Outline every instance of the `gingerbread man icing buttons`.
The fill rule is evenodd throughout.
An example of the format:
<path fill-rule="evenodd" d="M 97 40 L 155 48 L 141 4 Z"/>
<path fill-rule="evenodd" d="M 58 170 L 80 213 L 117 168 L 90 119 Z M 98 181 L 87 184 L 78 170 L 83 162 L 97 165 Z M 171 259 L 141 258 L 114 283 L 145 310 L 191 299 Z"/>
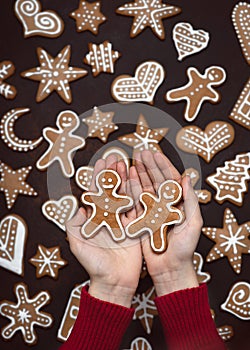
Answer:
<path fill-rule="evenodd" d="M 91 206 L 93 210 L 91 216 L 83 225 L 81 231 L 84 238 L 90 238 L 96 235 L 101 228 L 106 227 L 114 241 L 117 242 L 124 240 L 126 237 L 125 232 L 120 219 L 120 213 L 129 210 L 133 204 L 133 200 L 128 196 L 118 194 L 117 192 L 121 183 L 120 177 L 116 171 L 105 169 L 98 173 L 96 180 L 96 186 L 99 192 L 87 192 L 82 195 L 81 199 L 84 204 Z"/>
<path fill-rule="evenodd" d="M 49 127 L 46 127 L 43 131 L 43 135 L 45 139 L 49 144 L 49 147 L 39 160 L 38 160 L 36 165 L 39 170 L 44 170 L 50 166 L 53 162 L 58 161 L 61 167 L 64 176 L 69 178 L 73 176 L 75 172 L 74 166 L 72 161 L 73 153 L 77 150 L 83 148 L 85 145 L 85 139 L 81 137 L 74 135 L 73 132 L 80 126 L 80 121 L 76 113 L 70 110 L 66 110 L 61 112 L 58 116 L 56 121 L 57 129 Z"/>
<path fill-rule="evenodd" d="M 215 66 L 211 66 L 206 69 L 204 74 L 200 74 L 198 70 L 193 67 L 188 67 L 187 74 L 189 81 L 187 84 L 179 88 L 174 89 L 167 92 L 166 97 L 167 102 L 174 102 L 184 100 L 187 102 L 186 107 L 184 115 L 185 119 L 189 122 L 193 121 L 197 116 L 201 108 L 202 104 L 206 101 L 213 103 L 218 103 L 221 98 L 220 94 L 212 87 L 221 85 L 226 79 L 226 74 L 225 70 L 221 67 Z"/>
<path fill-rule="evenodd" d="M 154 252 L 161 253 L 165 251 L 167 247 L 167 230 L 169 225 L 180 223 L 183 219 L 183 213 L 173 205 L 176 204 L 181 200 L 182 194 L 182 188 L 175 180 L 167 180 L 161 184 L 157 192 L 157 196 L 151 193 L 143 192 L 140 196 L 140 201 L 144 207 L 144 211 L 142 215 L 130 223 L 126 228 L 126 233 L 128 237 L 133 238 L 140 236 L 147 232 L 150 236 L 150 243 Z"/>

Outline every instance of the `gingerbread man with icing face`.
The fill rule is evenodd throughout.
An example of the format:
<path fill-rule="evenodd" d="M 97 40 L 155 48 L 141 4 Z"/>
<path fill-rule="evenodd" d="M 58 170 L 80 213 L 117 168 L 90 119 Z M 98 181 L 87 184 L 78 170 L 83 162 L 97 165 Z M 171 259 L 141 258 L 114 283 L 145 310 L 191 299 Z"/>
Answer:
<path fill-rule="evenodd" d="M 166 100 L 169 102 L 173 102 L 182 100 L 186 100 L 187 103 L 184 116 L 186 120 L 190 122 L 194 120 L 197 116 L 199 112 L 203 102 L 208 101 L 212 103 L 216 103 L 220 101 L 221 97 L 219 93 L 213 89 L 213 86 L 217 86 L 222 84 L 226 78 L 226 73 L 224 69 L 220 67 L 216 66 L 211 66 L 205 70 L 205 72 L 203 75 L 199 73 L 197 69 L 193 67 L 188 68 L 187 75 L 190 81 L 185 86 L 168 91 L 166 95 Z"/>
<path fill-rule="evenodd" d="M 113 170 L 108 170 L 104 169 L 96 176 L 96 186 L 99 192 L 87 192 L 82 195 L 81 199 L 83 203 L 91 206 L 93 210 L 91 215 L 82 227 L 81 234 L 86 238 L 90 238 L 96 235 L 102 227 L 106 227 L 114 241 L 118 242 L 124 240 L 126 237 L 124 229 L 119 214 L 130 209 L 133 204 L 133 200 L 128 196 L 118 194 L 117 192 L 121 183 L 121 180 L 117 172 Z"/>
<path fill-rule="evenodd" d="M 48 127 L 43 130 L 43 135 L 46 140 L 49 144 L 49 148 L 47 150 L 38 161 L 36 165 L 39 170 L 44 170 L 57 160 L 61 167 L 63 173 L 65 177 L 69 177 L 73 176 L 75 171 L 72 159 L 72 154 L 77 150 L 84 147 L 85 143 L 85 139 L 79 136 L 73 135 L 73 131 L 74 131 L 80 126 L 80 121 L 77 115 L 73 111 L 67 110 L 60 113 L 57 118 L 56 124 L 58 129 Z"/>
<path fill-rule="evenodd" d="M 140 196 L 140 202 L 143 204 L 144 210 L 143 214 L 135 220 L 130 223 L 126 228 L 126 233 L 128 237 L 135 238 L 147 232 L 150 234 L 150 243 L 154 252 L 161 253 L 165 251 L 167 247 L 167 234 L 168 226 L 174 224 L 179 223 L 183 220 L 183 216 L 180 210 L 173 206 L 180 201 L 182 194 L 182 188 L 175 180 L 167 180 L 161 184 L 158 190 L 158 196 L 144 191 Z"/>

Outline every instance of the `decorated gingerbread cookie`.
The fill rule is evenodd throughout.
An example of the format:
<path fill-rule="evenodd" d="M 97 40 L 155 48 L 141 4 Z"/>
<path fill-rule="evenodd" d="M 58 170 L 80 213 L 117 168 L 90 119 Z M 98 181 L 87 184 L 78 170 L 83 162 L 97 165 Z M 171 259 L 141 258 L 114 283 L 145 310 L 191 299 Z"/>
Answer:
<path fill-rule="evenodd" d="M 67 44 L 56 57 L 53 57 L 47 52 L 42 48 L 37 48 L 37 53 L 41 66 L 30 69 L 21 73 L 21 76 L 35 81 L 40 81 L 39 87 L 37 92 L 36 101 L 40 102 L 47 98 L 55 90 L 61 98 L 67 103 L 70 104 L 72 101 L 72 97 L 69 83 L 81 78 L 85 76 L 88 72 L 84 69 L 69 66 L 69 64 L 71 53 L 71 46 Z"/>
<path fill-rule="evenodd" d="M 80 32 L 89 31 L 96 35 L 98 34 L 99 26 L 106 21 L 106 17 L 101 13 L 101 3 L 100 1 L 92 2 L 91 3 L 83 0 L 80 0 L 79 5 L 77 9 L 70 13 L 70 18 L 71 16 L 74 20 L 75 18 L 76 24 L 77 32 Z"/>
<path fill-rule="evenodd" d="M 15 108 L 6 113 L 2 118 L 0 122 L 0 134 L 2 139 L 12 150 L 22 152 L 26 152 L 35 148 L 42 142 L 43 138 L 41 137 L 37 139 L 33 140 L 19 139 L 15 133 L 14 128 L 15 123 L 20 117 L 26 113 L 27 113 L 31 110 L 28 108 Z"/>
<path fill-rule="evenodd" d="M 188 67 L 187 74 L 189 81 L 187 84 L 179 88 L 174 89 L 167 92 L 166 97 L 167 102 L 175 102 L 185 100 L 186 102 L 186 107 L 184 117 L 189 122 L 193 121 L 197 116 L 200 110 L 202 105 L 205 101 L 209 101 L 211 103 L 218 103 L 221 98 L 220 94 L 213 88 L 221 85 L 225 81 L 226 77 L 226 73 L 224 69 L 220 67 L 216 66 L 211 66 L 206 69 L 204 74 L 200 74 L 198 70 L 193 67 Z"/>
<path fill-rule="evenodd" d="M 67 109 L 66 111 L 63 111 L 58 115 L 56 123 L 57 129 L 49 127 L 44 128 L 43 133 L 45 140 L 49 143 L 49 147 L 39 160 L 38 160 L 36 165 L 39 170 L 44 170 L 48 168 L 53 162 L 58 161 L 61 167 L 61 169 L 65 177 L 71 177 L 74 175 L 75 171 L 72 159 L 75 151 L 84 147 L 85 145 L 85 139 L 72 133 L 80 126 L 80 121 L 76 113 Z"/>
<path fill-rule="evenodd" d="M 92 115 L 87 117 L 82 120 L 88 127 L 88 130 L 87 137 L 95 137 L 99 138 L 102 142 L 106 143 L 108 138 L 109 134 L 117 130 L 119 128 L 118 127 L 113 121 L 114 112 L 102 112 L 98 107 L 94 107 L 93 109 L 93 113 Z"/>
<path fill-rule="evenodd" d="M 183 127 L 176 135 L 176 141 L 177 145 L 180 149 L 184 151 L 192 154 L 196 154 L 204 159 L 208 164 L 217 153 L 226 148 L 233 142 L 235 133 L 233 127 L 229 123 L 222 121 L 213 121 L 207 125 L 204 131 L 202 129 L 195 125 Z"/>
<path fill-rule="evenodd" d="M 61 258 L 60 247 L 58 246 L 48 248 L 40 244 L 39 243 L 38 248 L 36 255 L 32 257 L 29 261 L 32 265 L 36 267 L 36 278 L 40 278 L 44 276 L 48 276 L 53 278 L 56 279 L 58 278 L 59 269 L 67 265 L 67 261 Z"/>
<path fill-rule="evenodd" d="M 136 70 L 134 77 L 129 75 L 122 75 L 117 77 L 113 82 L 111 87 L 111 91 L 113 98 L 119 102 L 147 102 L 153 104 L 154 97 L 157 90 L 162 83 L 166 74 L 162 65 L 155 61 L 146 61 L 139 65 Z"/>
<path fill-rule="evenodd" d="M 150 129 L 146 120 L 144 116 L 141 114 L 138 119 L 135 133 L 125 135 L 118 137 L 118 140 L 127 145 L 133 148 L 133 159 L 135 158 L 135 154 L 144 150 L 149 150 L 153 152 L 153 153 L 158 152 L 162 152 L 161 147 L 160 149 L 159 143 L 168 132 L 168 128 Z"/>
<path fill-rule="evenodd" d="M 31 166 L 25 167 L 20 168 L 16 170 L 14 170 L 8 165 L 0 161 L 0 172 L 1 176 L 0 181 L 0 192 L 4 192 L 8 209 L 12 208 L 17 198 L 20 194 L 28 196 L 37 196 L 37 192 L 26 182 L 26 178 L 27 178 L 32 168 Z"/>
<path fill-rule="evenodd" d="M 130 346 L 130 349 L 128 350 L 152 350 L 152 348 L 150 344 L 146 339 L 141 337 L 136 337 L 138 338 L 135 338 L 132 342 Z"/>
<path fill-rule="evenodd" d="M 228 295 L 226 300 L 221 306 L 222 310 L 224 310 L 232 314 L 238 318 L 245 321 L 249 321 L 250 319 L 250 285 L 249 283 L 244 281 L 239 281 L 241 282 L 236 282 L 231 288 Z"/>
<path fill-rule="evenodd" d="M 112 43 L 111 43 L 107 40 L 102 43 L 98 45 L 99 44 L 90 43 L 88 44 L 89 50 L 88 54 L 85 56 L 84 61 L 86 64 L 90 65 L 92 69 L 92 73 L 94 77 L 102 73 L 100 72 L 113 74 L 114 72 L 114 67 L 115 63 L 121 55 L 118 51 L 114 51 L 112 48 Z"/>
<path fill-rule="evenodd" d="M 250 178 L 249 170 L 250 168 L 250 152 L 246 152 L 248 153 L 238 154 L 232 161 L 226 161 L 224 166 L 218 167 L 215 174 L 208 176 L 206 180 L 209 185 L 213 187 L 216 191 L 215 199 L 220 203 L 222 203 L 227 200 L 239 206 L 243 205 L 243 196 L 248 187 L 247 182 Z"/>
<path fill-rule="evenodd" d="M 64 24 L 62 20 L 56 12 L 49 10 L 45 11 L 41 11 L 41 5 L 40 1 L 36 0 L 16 0 L 15 5 L 15 13 L 20 22 L 22 23 L 24 31 L 24 36 L 25 38 L 38 35 L 41 36 L 53 38 L 59 37 L 62 33 L 64 29 Z"/>
<path fill-rule="evenodd" d="M 155 289 L 154 287 L 150 287 L 145 293 L 137 294 L 134 297 L 132 301 L 132 305 L 131 305 L 135 310 L 134 316 L 133 318 L 134 320 L 138 319 L 141 323 L 147 334 L 150 334 L 152 329 L 153 324 L 154 316 L 158 315 L 158 313 L 154 300 L 156 296 Z"/>
<path fill-rule="evenodd" d="M 186 22 L 180 22 L 175 25 L 173 29 L 173 38 L 178 54 L 178 60 L 180 61 L 184 58 L 188 56 L 199 52 L 203 50 L 207 47 L 210 38 L 209 33 L 205 31 L 200 29 L 198 30 L 194 30 L 191 24 Z"/>
<path fill-rule="evenodd" d="M 130 16 L 134 17 L 133 22 L 130 33 L 131 38 L 135 37 L 143 31 L 146 27 L 150 27 L 153 32 L 159 39 L 164 40 L 165 36 L 164 28 L 162 20 L 169 17 L 175 16 L 181 12 L 180 8 L 169 4 L 163 3 L 162 0 L 136 0 L 133 2 L 127 3 L 117 8 L 116 13 L 126 16 Z"/>
<path fill-rule="evenodd" d="M 214 261 L 223 257 L 227 257 L 228 261 L 235 272 L 238 274 L 241 272 L 242 258 L 242 254 L 250 254 L 250 221 L 246 222 L 243 224 L 239 225 L 232 211 L 228 207 L 224 213 L 224 219 L 223 228 L 207 227 L 202 228 L 202 233 L 215 242 L 215 244 L 208 254 L 206 260 L 208 262 Z"/>
<path fill-rule="evenodd" d="M 127 173 L 129 172 L 130 164 L 130 159 L 128 153 L 122 148 L 114 146 L 113 146 L 106 148 L 103 153 L 101 158 L 105 160 L 106 160 L 108 156 L 113 155 L 117 157 L 117 161 L 123 161 L 125 164 L 127 169 Z"/>
<path fill-rule="evenodd" d="M 234 6 L 232 13 L 232 19 L 233 23 L 239 42 L 241 46 L 242 52 L 245 58 L 246 62 L 250 65 L 250 44 L 249 46 L 250 40 L 250 28 L 249 24 L 250 12 L 250 4 L 246 2 L 240 2 Z"/>
<path fill-rule="evenodd" d="M 17 302 L 15 303 L 5 300 L 0 303 L 0 314 L 8 318 L 11 322 L 6 326 L 2 328 L 1 333 L 2 337 L 6 340 L 9 340 L 18 330 L 21 331 L 24 340 L 26 344 L 32 345 L 36 344 L 37 340 L 37 335 L 34 328 L 36 326 L 47 328 L 51 326 L 53 319 L 51 315 L 47 313 L 39 310 L 44 306 L 49 303 L 50 299 L 51 299 L 50 295 L 47 291 L 43 291 L 37 294 L 32 298 L 29 297 L 28 288 L 24 283 L 20 283 L 15 286 L 14 293 L 16 294 Z"/>
<path fill-rule="evenodd" d="M 229 116 L 230 119 L 249 130 L 250 130 L 250 78 L 249 78 L 241 93 L 236 102 Z"/>
<path fill-rule="evenodd" d="M 66 227 L 65 226 L 66 222 L 72 218 L 76 212 L 78 208 L 78 203 L 77 198 L 72 195 L 66 195 L 57 200 L 58 201 L 54 200 L 51 199 L 45 202 L 42 206 L 42 212 L 45 217 L 49 220 L 55 223 L 58 227 L 64 231 L 66 231 Z"/>
<path fill-rule="evenodd" d="M 195 194 L 197 195 L 199 203 L 204 204 L 206 204 L 210 202 L 212 197 L 211 192 L 205 189 L 195 189 Z M 196 169 L 192 168 L 188 168 L 183 172 L 182 177 L 188 175 L 190 178 L 192 186 L 195 188 L 195 186 L 199 180 L 200 179 L 200 175 L 198 171 Z"/>
<path fill-rule="evenodd" d="M 78 168 L 75 175 L 75 179 L 78 186 L 85 191 L 88 191 L 90 188 L 91 182 L 93 177 L 94 167 L 90 166 L 83 166 L 79 168 Z"/>
<path fill-rule="evenodd" d="M 17 93 L 16 88 L 5 81 L 8 78 L 13 75 L 15 71 L 15 67 L 13 63 L 10 61 L 4 61 L 0 62 L 0 95 L 1 95 L 7 99 L 13 99 L 15 98 Z"/>
<path fill-rule="evenodd" d="M 195 271 L 197 275 L 197 277 L 199 284 L 208 282 L 211 278 L 210 274 L 202 271 L 203 263 L 203 259 L 202 255 L 196 252 L 195 251 L 193 258 L 193 263 Z"/>
<path fill-rule="evenodd" d="M 223 340 L 223 341 L 227 341 L 231 339 L 234 335 L 234 331 L 232 326 L 228 325 L 222 325 L 224 326 L 217 327 L 217 331 L 220 336 Z M 212 316 L 213 320 L 215 320 L 215 311 L 210 309 Z"/>
<path fill-rule="evenodd" d="M 83 225 L 81 231 L 84 238 L 90 238 L 96 235 L 101 228 L 106 227 L 114 241 L 118 242 L 124 240 L 126 237 L 123 226 L 121 223 L 120 214 L 121 213 L 130 209 L 133 204 L 133 200 L 128 196 L 118 194 L 117 192 L 121 183 L 120 177 L 116 171 L 112 170 L 105 170 L 105 169 L 97 174 L 96 181 L 97 192 L 87 192 L 82 195 L 81 199 L 83 203 L 92 207 L 92 213 L 90 217 Z"/>
<path fill-rule="evenodd" d="M 23 261 L 25 245 L 27 237 L 27 226 L 24 220 L 19 216 L 15 214 L 5 216 L 0 223 L 0 266 L 19 275 L 23 275 Z"/>
<path fill-rule="evenodd" d="M 140 236 L 147 232 L 150 236 L 150 243 L 154 252 L 161 253 L 167 249 L 167 234 L 168 226 L 181 222 L 183 218 L 182 212 L 173 205 L 178 204 L 182 196 L 182 188 L 175 180 L 165 180 L 160 186 L 157 192 L 157 196 L 151 193 L 143 192 L 140 196 L 140 201 L 144 208 L 143 214 L 129 224 L 126 228 L 126 233 L 128 237 L 133 238 Z"/>

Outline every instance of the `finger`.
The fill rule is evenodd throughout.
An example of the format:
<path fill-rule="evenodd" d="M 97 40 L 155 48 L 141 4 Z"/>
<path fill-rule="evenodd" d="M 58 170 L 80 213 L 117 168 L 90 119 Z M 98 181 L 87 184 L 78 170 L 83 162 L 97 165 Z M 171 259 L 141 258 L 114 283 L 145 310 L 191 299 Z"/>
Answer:
<path fill-rule="evenodd" d="M 87 215 L 86 211 L 82 206 L 77 212 L 73 218 L 71 220 L 67 221 L 66 226 L 67 237 L 70 239 L 70 236 L 73 236 L 79 239 L 82 239 L 81 232 L 81 228 L 85 221 L 86 221 Z"/>
<path fill-rule="evenodd" d="M 165 155 L 160 152 L 156 152 L 155 154 L 154 152 L 154 157 L 155 161 L 162 173 L 165 179 L 173 179 L 179 182 L 180 184 L 182 178 L 180 174 L 170 161 Z"/>
<path fill-rule="evenodd" d="M 117 167 L 117 161 L 118 159 L 116 155 L 112 154 L 113 155 L 109 155 L 106 159 L 106 168 L 109 169 L 116 171 Z"/>
<path fill-rule="evenodd" d="M 136 217 L 136 210 L 134 206 L 132 206 L 134 207 L 127 212 L 126 213 L 126 217 L 130 220 L 134 220 Z M 126 186 L 125 190 L 127 195 L 133 198 L 131 186 L 131 184 L 130 180 L 126 182 Z"/>
<path fill-rule="evenodd" d="M 184 203 L 183 203 L 186 219 L 188 221 L 192 221 L 192 223 L 202 226 L 202 218 L 199 205 L 198 199 L 195 193 L 193 188 L 189 177 L 185 176 L 182 180 L 183 194 Z"/>
<path fill-rule="evenodd" d="M 140 194 L 142 193 L 142 189 L 139 177 L 137 172 L 136 167 L 132 166 L 129 171 L 130 185 L 131 190 L 135 205 L 136 215 L 139 216 L 142 214 L 143 210 L 142 206 L 139 200 Z"/>
<path fill-rule="evenodd" d="M 155 193 L 153 185 L 151 180 L 144 165 L 142 161 L 141 154 L 142 153 L 137 153 L 135 159 L 135 164 L 136 168 L 140 181 L 142 188 L 143 191 L 148 192 Z"/>
<path fill-rule="evenodd" d="M 106 165 L 106 164 L 105 160 L 101 159 L 99 159 L 95 164 L 95 165 L 92 178 L 89 190 L 91 191 L 95 191 L 96 190 L 96 186 L 95 182 L 97 174 L 104 169 L 105 169 Z"/>
<path fill-rule="evenodd" d="M 117 164 L 117 171 L 121 179 L 121 183 L 120 188 L 118 192 L 118 193 L 123 194 L 127 193 L 126 192 L 127 173 L 126 165 L 125 165 L 124 161 L 119 161 Z"/>
<path fill-rule="evenodd" d="M 161 183 L 165 180 L 163 175 L 156 162 L 152 153 L 152 152 L 146 150 L 142 152 L 141 157 L 142 155 L 142 160 L 146 168 L 150 178 L 153 184 L 155 191 L 157 191 Z"/>

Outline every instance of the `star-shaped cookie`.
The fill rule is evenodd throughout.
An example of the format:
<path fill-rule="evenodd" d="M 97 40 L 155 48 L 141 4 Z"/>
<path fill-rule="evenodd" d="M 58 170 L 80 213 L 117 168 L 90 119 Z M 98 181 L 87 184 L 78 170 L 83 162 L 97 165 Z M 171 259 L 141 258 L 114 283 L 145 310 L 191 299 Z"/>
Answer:
<path fill-rule="evenodd" d="M 95 137 L 99 138 L 103 143 L 107 142 L 107 139 L 110 133 L 111 133 L 118 129 L 118 126 L 111 121 L 113 120 L 114 112 L 103 112 L 98 109 L 98 107 L 94 107 L 93 110 L 93 114 L 90 116 L 82 120 L 87 126 L 88 124 L 88 132 L 87 137 L 91 137 L 91 138 Z"/>
<path fill-rule="evenodd" d="M 116 9 L 116 13 L 127 16 L 132 16 L 134 18 L 130 33 L 131 38 L 135 37 L 143 31 L 146 27 L 150 27 L 156 36 L 163 40 L 165 39 L 165 35 L 164 28 L 162 21 L 165 18 L 171 17 L 180 13 L 181 9 L 178 7 L 168 4 L 162 3 L 162 0 L 136 0 L 136 1 L 125 4 Z"/>
<path fill-rule="evenodd" d="M 137 121 L 136 131 L 133 133 L 124 135 L 118 138 L 118 140 L 127 145 L 133 148 L 133 160 L 135 157 L 135 153 L 140 152 L 144 150 L 150 150 L 153 152 L 162 152 L 161 147 L 160 149 L 159 143 L 162 139 L 168 132 L 168 128 L 150 129 L 144 116 L 141 113 Z"/>
<path fill-rule="evenodd" d="M 30 263 L 36 267 L 36 278 L 40 278 L 47 275 L 55 279 L 59 277 L 58 276 L 59 269 L 68 264 L 67 263 L 67 262 L 61 258 L 59 246 L 48 248 L 40 244 L 39 243 L 38 248 L 36 255 L 32 257 L 29 261 Z"/>
<path fill-rule="evenodd" d="M 210 251 L 206 259 L 207 263 L 226 256 L 231 266 L 238 275 L 241 272 L 242 254 L 246 254 L 250 253 L 250 221 L 246 222 L 243 224 L 239 225 L 232 211 L 228 207 L 224 213 L 224 219 L 223 228 L 205 227 L 202 230 L 203 234 L 216 243 Z"/>
<path fill-rule="evenodd" d="M 36 101 L 40 102 L 47 98 L 55 90 L 58 94 L 65 102 L 70 103 L 72 102 L 72 97 L 69 83 L 78 79 L 85 76 L 88 72 L 84 69 L 69 66 L 69 64 L 71 53 L 71 46 L 67 44 L 55 58 L 53 57 L 47 52 L 42 48 L 37 48 L 37 53 L 40 64 L 40 67 L 35 67 L 21 73 L 21 76 L 35 81 L 40 81 L 39 87 L 37 92 Z"/>
<path fill-rule="evenodd" d="M 77 32 L 89 31 L 93 33 L 94 34 L 98 34 L 99 25 L 106 21 L 106 17 L 101 13 L 100 8 L 100 3 L 99 1 L 90 3 L 86 1 L 81 1 L 80 0 L 78 9 L 77 9 L 70 13 L 70 17 L 72 17 L 76 22 Z"/>
<path fill-rule="evenodd" d="M 36 196 L 37 194 L 33 188 L 25 181 L 29 174 L 32 168 L 31 166 L 27 167 L 23 167 L 16 170 L 14 170 L 8 165 L 1 161 L 0 162 L 0 172 L 1 176 L 0 183 L 0 192 L 4 192 L 8 209 L 11 209 L 14 204 L 16 200 L 18 195 L 21 194 L 29 196 Z"/>

